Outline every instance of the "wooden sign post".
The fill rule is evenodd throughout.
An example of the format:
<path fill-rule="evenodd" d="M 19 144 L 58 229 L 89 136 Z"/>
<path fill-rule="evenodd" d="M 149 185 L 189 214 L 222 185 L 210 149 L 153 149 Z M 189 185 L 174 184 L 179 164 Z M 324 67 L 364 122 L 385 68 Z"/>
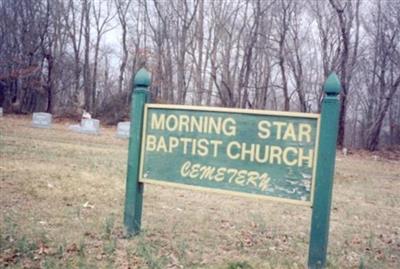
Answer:
<path fill-rule="evenodd" d="M 146 104 L 149 96 L 147 88 L 150 84 L 150 74 L 142 68 L 135 76 L 133 93 L 127 180 L 124 222 L 129 234 L 135 234 L 140 231 L 143 193 L 143 184 L 147 183 L 210 191 L 234 195 L 280 201 L 313 207 L 309 257 L 309 268 L 320 268 L 325 266 L 332 190 L 339 108 L 338 95 L 340 87 L 337 77 L 333 74 L 328 78 L 324 86 L 326 96 L 323 101 L 321 114 L 219 108 L 175 105 Z"/>
<path fill-rule="evenodd" d="M 333 181 L 335 164 L 336 148 L 340 107 L 338 96 L 340 92 L 340 82 L 334 73 L 329 76 L 324 85 L 325 96 L 322 102 L 321 115 L 320 136 L 316 174 L 316 181 L 313 206 L 312 211 L 312 219 L 310 237 L 308 265 L 312 269 L 325 267 L 326 263 L 326 258 L 329 230 L 329 225 L 331 206 Z"/>
<path fill-rule="evenodd" d="M 129 235 L 137 234 L 140 231 L 143 199 L 143 184 L 138 181 L 139 176 L 140 154 L 144 107 L 149 99 L 149 93 L 148 89 L 151 79 L 149 72 L 142 68 L 136 74 L 133 81 L 133 88 L 131 107 L 131 121 L 129 145 L 128 156 L 128 164 L 126 186 L 124 218 L 124 224 Z"/>

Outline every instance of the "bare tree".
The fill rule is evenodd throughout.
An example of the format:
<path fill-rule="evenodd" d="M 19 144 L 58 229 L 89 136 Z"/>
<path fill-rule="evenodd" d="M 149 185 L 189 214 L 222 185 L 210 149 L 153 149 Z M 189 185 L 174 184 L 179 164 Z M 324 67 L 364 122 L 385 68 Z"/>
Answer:
<path fill-rule="evenodd" d="M 123 90 L 123 85 L 126 67 L 128 58 L 127 37 L 127 14 L 132 1 L 130 0 L 125 1 L 123 0 L 114 0 L 116 6 L 118 18 L 122 29 L 122 43 L 123 53 L 121 61 L 119 78 L 118 81 L 118 91 L 120 94 Z"/>
<path fill-rule="evenodd" d="M 367 133 L 365 144 L 369 150 L 376 150 L 379 144 L 379 140 L 380 134 L 384 120 L 390 105 L 400 85 L 400 49 L 399 45 L 400 41 L 400 5 L 395 2 L 384 2 L 378 1 L 376 9 L 373 13 L 374 15 L 374 28 L 372 33 L 374 42 L 372 74 L 373 78 L 368 86 L 368 90 L 369 98 L 366 121 Z"/>
<path fill-rule="evenodd" d="M 181 104 L 185 103 L 188 85 L 186 79 L 186 65 L 187 47 L 189 42 L 189 30 L 192 25 L 195 18 L 199 1 L 198 0 L 194 0 L 193 6 L 190 5 L 187 0 L 182 0 L 183 3 L 177 3 L 171 2 L 172 7 L 177 18 L 175 31 L 176 29 L 176 41 L 175 46 L 176 50 L 175 54 L 177 65 L 177 83 L 178 91 L 177 102 Z"/>
<path fill-rule="evenodd" d="M 288 30 L 292 47 L 288 59 L 288 63 L 293 75 L 293 78 L 295 82 L 295 89 L 298 97 L 300 112 L 307 112 L 308 108 L 306 97 L 305 86 L 305 74 L 304 69 L 302 47 L 307 43 L 306 39 L 302 36 L 300 31 L 301 25 L 300 17 L 302 16 L 299 4 L 296 2 L 294 2 L 293 13 L 291 22 L 289 24 L 289 28 Z"/>
<path fill-rule="evenodd" d="M 342 90 L 341 93 L 341 111 L 339 119 L 339 123 L 338 144 L 340 147 L 344 145 L 347 107 L 348 102 L 347 98 L 354 69 L 358 52 L 359 32 L 359 14 L 360 0 L 357 0 L 354 8 L 353 1 L 347 0 L 343 6 L 338 0 L 328 0 L 335 11 L 339 22 L 341 42 L 341 48 L 339 72 Z M 353 42 L 351 38 L 351 32 L 353 25 L 354 18 L 356 18 L 356 26 L 355 30 L 356 32 L 354 40 Z"/>
<path fill-rule="evenodd" d="M 92 79 L 91 98 L 91 102 L 92 112 L 95 117 L 97 104 L 96 100 L 97 98 L 97 75 L 99 55 L 100 45 L 101 40 L 104 34 L 114 29 L 114 26 L 109 24 L 115 16 L 115 13 L 112 13 L 112 4 L 111 0 L 107 0 L 106 2 L 98 2 L 100 3 L 93 2 L 92 12 L 95 24 L 96 35 L 94 56 L 93 71 Z M 105 9 L 105 15 L 104 12 L 104 7 Z"/>
<path fill-rule="evenodd" d="M 91 34 L 90 27 L 91 29 L 90 20 L 90 12 L 92 3 L 91 0 L 82 0 L 82 9 L 84 20 L 84 55 L 83 76 L 84 98 L 84 106 L 86 110 L 92 112 L 92 98 L 90 66 L 89 57 L 90 59 L 90 32 Z"/>
<path fill-rule="evenodd" d="M 16 0 L 12 1 L 0 1 L 0 104 L 8 111 L 23 113 L 42 110 L 63 115 L 76 114 L 83 107 L 99 117 L 108 117 L 112 121 L 121 120 L 127 115 L 129 98 L 127 74 L 144 65 L 152 71 L 153 77 L 151 92 L 156 102 L 226 106 L 231 107 L 309 111 L 319 111 L 323 93 L 322 84 L 331 71 L 337 71 L 342 85 L 339 146 L 362 146 L 374 151 L 381 144 L 398 143 L 400 106 L 399 101 L 400 74 L 399 61 L 399 3 L 392 1 L 373 0 L 367 4 L 359 0 L 300 1 L 286 0 L 263 1 L 259 0 L 232 1 L 178 0 L 169 1 L 119 0 L 94 1 L 90 0 L 40 0 L 34 1 Z M 104 35 L 119 25 L 121 29 L 122 49 L 114 49 Z M 113 57 L 120 59 L 120 70 L 113 71 Z"/>
<path fill-rule="evenodd" d="M 286 112 L 290 110 L 290 97 L 288 85 L 287 71 L 286 60 L 286 53 L 287 55 L 286 45 L 289 28 L 289 24 L 292 18 L 293 12 L 293 2 L 290 0 L 280 0 L 281 11 L 277 17 L 277 29 L 279 31 L 277 43 L 278 41 L 278 61 L 280 69 L 281 81 L 282 85 L 281 86 L 284 98 L 284 104 L 283 108 Z"/>
<path fill-rule="evenodd" d="M 81 49 L 83 32 L 84 20 L 84 16 L 83 11 L 79 13 L 79 9 L 76 5 L 74 0 L 69 0 L 66 4 L 67 6 L 63 8 L 64 20 L 66 27 L 67 32 L 71 42 L 74 55 L 74 85 L 73 98 L 72 102 L 74 106 L 79 106 L 79 96 L 81 89 L 80 81 L 81 75 L 81 58 L 80 60 L 81 53 Z"/>

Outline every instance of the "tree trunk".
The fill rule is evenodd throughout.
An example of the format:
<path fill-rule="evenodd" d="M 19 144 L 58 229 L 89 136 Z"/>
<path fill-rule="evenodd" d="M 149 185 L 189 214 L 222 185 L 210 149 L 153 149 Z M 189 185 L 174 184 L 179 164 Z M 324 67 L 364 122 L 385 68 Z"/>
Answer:
<path fill-rule="evenodd" d="M 84 94 L 84 105 L 85 109 L 91 113 L 92 113 L 92 104 L 91 97 L 92 97 L 91 93 L 90 74 L 89 58 L 90 48 L 90 17 L 89 19 L 90 11 L 90 0 L 84 0 L 83 6 L 84 4 L 83 10 L 85 18 L 84 23 L 85 23 L 84 30 L 84 39 L 85 43 L 84 60 L 83 72 Z"/>

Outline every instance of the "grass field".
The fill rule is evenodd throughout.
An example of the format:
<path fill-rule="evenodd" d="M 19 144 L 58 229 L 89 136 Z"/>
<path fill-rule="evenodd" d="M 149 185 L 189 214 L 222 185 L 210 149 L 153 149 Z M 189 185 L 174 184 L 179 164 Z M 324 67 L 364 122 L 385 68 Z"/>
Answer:
<path fill-rule="evenodd" d="M 142 232 L 139 236 L 129 239 L 125 237 L 122 222 L 128 141 L 115 138 L 115 128 L 103 128 L 100 137 L 74 133 L 67 130 L 68 123 L 63 121 L 54 124 L 52 129 L 38 129 L 30 128 L 30 117 L 4 116 L 0 121 L 0 267 L 15 268 L 219 268 L 223 269 L 246 268 L 306 268 L 311 210 L 306 207 L 149 185 L 145 186 Z M 363 153 L 357 153 L 347 156 L 338 154 L 332 208 L 328 261 L 328 268 L 400 268 L 400 161 L 398 157 L 378 157 Z"/>

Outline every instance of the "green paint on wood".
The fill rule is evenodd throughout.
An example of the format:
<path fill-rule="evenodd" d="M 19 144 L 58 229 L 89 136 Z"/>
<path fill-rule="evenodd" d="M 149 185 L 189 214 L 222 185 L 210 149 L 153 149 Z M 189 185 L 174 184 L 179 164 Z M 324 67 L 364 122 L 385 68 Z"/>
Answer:
<path fill-rule="evenodd" d="M 328 241 L 330 212 L 331 207 L 333 180 L 335 163 L 336 145 L 338 125 L 340 105 L 338 99 L 338 95 L 340 91 L 340 84 L 336 74 L 332 73 L 325 82 L 324 89 L 326 95 L 322 102 L 321 117 L 320 135 L 317 167 L 316 174 L 316 181 L 312 214 L 312 219 L 309 250 L 309 258 L 308 262 L 309 268 L 321 268 L 325 267 Z"/>
<path fill-rule="evenodd" d="M 142 68 L 136 73 L 136 74 L 134 77 L 134 86 L 137 87 L 146 87 L 150 86 L 151 81 L 151 77 L 150 74 L 146 69 Z"/>
<path fill-rule="evenodd" d="M 329 76 L 324 85 L 325 97 L 322 103 L 321 115 L 284 113 L 250 112 L 243 110 L 224 110 L 179 106 L 145 105 L 149 98 L 148 88 L 151 80 L 150 75 L 144 68 L 135 75 L 132 107 L 124 219 L 124 223 L 129 234 L 135 234 L 140 231 L 143 199 L 143 182 L 164 183 L 183 186 L 193 186 L 206 189 L 223 191 L 313 205 L 308 264 L 310 268 L 321 268 L 325 267 L 328 241 L 329 224 L 339 113 L 339 105 L 340 81 L 334 73 Z"/>
<path fill-rule="evenodd" d="M 140 231 L 143 199 L 143 184 L 139 182 L 139 172 L 140 156 L 141 140 L 143 121 L 144 106 L 150 96 L 147 88 L 150 84 L 151 79 L 149 73 L 144 69 L 140 69 L 134 77 L 134 89 L 132 97 L 130 136 L 128 158 L 128 163 L 126 187 L 124 218 L 124 224 L 129 235 L 135 234 Z"/>
<path fill-rule="evenodd" d="M 170 106 L 149 106 L 147 110 L 146 126 L 142 150 L 144 154 L 140 180 L 146 182 L 160 183 L 165 182 L 184 185 L 269 197 L 276 199 L 295 201 L 305 204 L 311 204 L 311 194 L 317 133 L 318 117 L 307 114 L 297 114 L 293 116 L 283 113 L 283 115 L 251 114 L 244 110 L 239 110 L 231 112 L 196 110 L 196 108 L 186 109 Z"/>
<path fill-rule="evenodd" d="M 339 79 L 335 73 L 331 73 L 328 77 L 324 84 L 324 92 L 328 95 L 338 95 L 340 92 L 340 83 Z"/>

